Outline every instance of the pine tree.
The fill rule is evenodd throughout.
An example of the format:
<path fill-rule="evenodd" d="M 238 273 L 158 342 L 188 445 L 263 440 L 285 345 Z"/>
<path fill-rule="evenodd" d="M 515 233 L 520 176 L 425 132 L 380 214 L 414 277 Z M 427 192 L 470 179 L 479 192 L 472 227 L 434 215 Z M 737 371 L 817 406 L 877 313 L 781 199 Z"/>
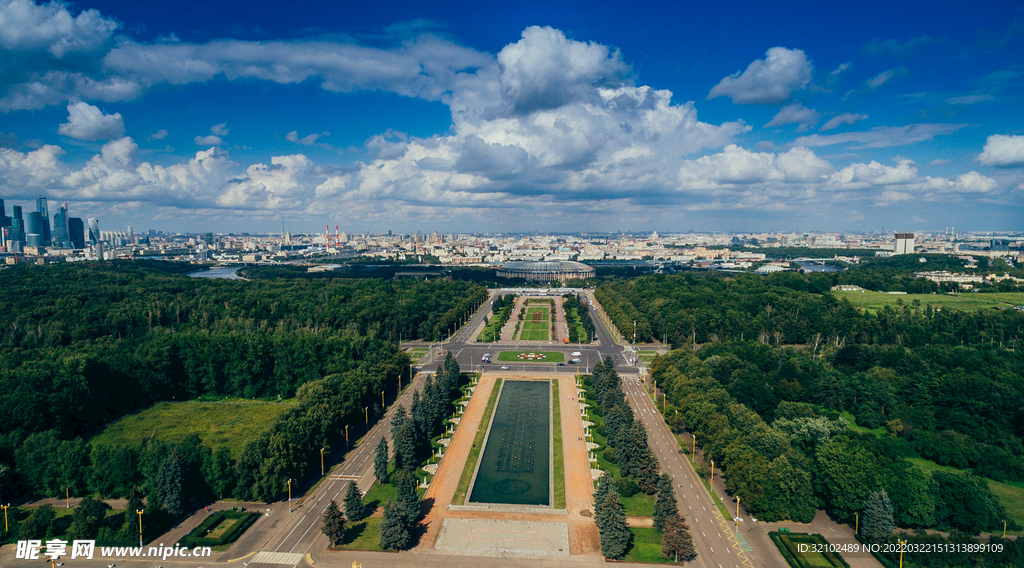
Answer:
<path fill-rule="evenodd" d="M 421 399 L 419 391 L 414 391 L 412 397 L 412 401 L 410 405 L 410 417 L 416 427 L 417 432 L 421 438 L 430 438 L 427 426 L 426 408 Z"/>
<path fill-rule="evenodd" d="M 417 482 L 415 476 L 407 472 L 403 472 L 395 478 L 395 482 L 397 494 L 397 502 L 406 514 L 407 518 L 407 524 L 411 526 L 415 523 L 421 512 L 421 503 L 419 495 L 416 489 Z"/>
<path fill-rule="evenodd" d="M 157 475 L 155 488 L 157 505 L 173 518 L 177 518 L 184 513 L 183 494 L 183 466 L 181 458 L 175 449 L 164 461 Z"/>
<path fill-rule="evenodd" d="M 879 542 L 890 536 L 894 530 L 893 507 L 887 494 L 884 490 L 880 492 L 872 492 L 864 503 L 862 524 L 860 531 L 864 538 L 871 542 Z"/>
<path fill-rule="evenodd" d="M 678 513 L 677 500 L 673 489 L 671 477 L 667 473 L 663 473 L 658 479 L 657 488 L 657 496 L 653 511 L 653 527 L 659 531 L 663 531 L 667 520 Z"/>
<path fill-rule="evenodd" d="M 383 519 L 380 524 L 380 532 L 379 545 L 386 550 L 401 550 L 407 548 L 411 539 L 407 524 L 407 517 L 405 513 L 399 505 L 392 501 L 385 503 Z"/>
<path fill-rule="evenodd" d="M 612 487 L 603 498 L 600 517 L 595 519 L 599 529 L 601 552 L 607 559 L 618 560 L 624 557 L 629 547 L 632 535 L 629 529 L 624 509 L 617 493 Z"/>
<path fill-rule="evenodd" d="M 406 421 L 402 425 L 398 432 L 394 437 L 396 466 L 401 469 L 410 470 L 416 468 L 416 444 L 414 431 L 411 421 Z"/>
<path fill-rule="evenodd" d="M 389 453 L 388 444 L 384 436 L 381 437 L 376 447 L 374 462 L 374 471 L 377 481 L 381 484 L 386 484 L 388 481 L 388 475 Z"/>
<path fill-rule="evenodd" d="M 391 420 L 391 424 L 390 433 L 393 440 L 401 428 L 409 419 L 409 417 L 404 406 L 400 406 L 395 412 L 395 413 Z"/>
<path fill-rule="evenodd" d="M 332 499 L 325 510 L 323 517 L 323 525 L 321 529 L 323 533 L 327 536 L 332 546 L 336 546 L 340 544 L 344 538 L 346 527 L 346 521 L 344 516 L 334 500 Z"/>
<path fill-rule="evenodd" d="M 671 559 L 677 562 L 681 561 L 688 562 L 696 558 L 696 553 L 692 538 L 687 525 L 682 517 L 677 514 L 666 519 L 662 540 L 662 556 L 667 559 Z"/>
<path fill-rule="evenodd" d="M 603 518 L 600 513 L 604 498 L 611 489 L 614 484 L 614 479 L 609 472 L 604 472 L 599 480 L 599 483 L 594 493 L 594 506 L 595 520 L 596 522 Z M 601 528 L 600 523 L 597 527 Z"/>
<path fill-rule="evenodd" d="M 639 453 L 634 469 L 634 476 L 642 492 L 649 495 L 656 493 L 659 476 L 658 475 L 658 464 L 657 459 L 653 452 L 646 444 Z"/>
<path fill-rule="evenodd" d="M 365 508 L 362 499 L 362 494 L 353 480 L 349 485 L 343 500 L 345 511 L 345 516 L 351 521 L 356 522 L 362 520 L 365 516 Z"/>

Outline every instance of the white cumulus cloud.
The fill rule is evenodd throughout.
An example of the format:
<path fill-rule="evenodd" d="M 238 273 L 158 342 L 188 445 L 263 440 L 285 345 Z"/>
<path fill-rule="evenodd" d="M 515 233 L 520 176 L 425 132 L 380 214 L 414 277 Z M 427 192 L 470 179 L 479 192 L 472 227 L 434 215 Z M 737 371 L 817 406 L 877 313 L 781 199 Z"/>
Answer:
<path fill-rule="evenodd" d="M 978 157 L 978 161 L 984 165 L 997 166 L 1012 166 L 1024 164 L 1024 135 L 992 135 L 987 138 L 983 151 Z"/>
<path fill-rule="evenodd" d="M 78 102 L 67 106 L 68 116 L 67 122 L 60 125 L 57 131 L 62 135 L 81 140 L 87 141 L 108 140 L 123 137 L 125 129 L 121 113 L 106 114 L 96 107 L 84 102 Z"/>
<path fill-rule="evenodd" d="M 764 59 L 755 60 L 742 72 L 737 72 L 723 79 L 709 92 L 708 99 L 720 96 L 728 96 L 737 104 L 780 104 L 790 99 L 794 91 L 806 89 L 812 75 L 812 65 L 802 50 L 773 47 L 768 50 Z"/>

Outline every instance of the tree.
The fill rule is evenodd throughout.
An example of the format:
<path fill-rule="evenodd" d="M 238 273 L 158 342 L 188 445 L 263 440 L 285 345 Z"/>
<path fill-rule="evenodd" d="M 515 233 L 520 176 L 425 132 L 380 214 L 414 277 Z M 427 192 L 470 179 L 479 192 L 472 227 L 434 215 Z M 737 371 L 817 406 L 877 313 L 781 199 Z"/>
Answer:
<path fill-rule="evenodd" d="M 396 465 L 398 469 L 411 470 L 416 467 L 416 448 L 415 431 L 410 421 L 404 421 L 397 434 L 393 436 L 393 440 L 395 448 Z"/>
<path fill-rule="evenodd" d="M 123 540 L 134 540 L 134 538 L 139 536 L 138 511 L 144 510 L 144 505 L 141 491 L 137 488 L 131 488 L 124 511 L 122 524 L 119 533 L 119 537 Z"/>
<path fill-rule="evenodd" d="M 864 504 L 862 526 L 860 530 L 862 535 L 871 542 L 881 542 L 890 536 L 894 530 L 893 509 L 891 502 L 886 492 L 882 490 L 881 492 L 872 492 Z"/>
<path fill-rule="evenodd" d="M 966 473 L 960 474 L 937 471 L 932 473 L 936 503 L 935 508 L 935 515 L 938 526 L 946 528 L 955 528 L 975 534 L 985 530 L 996 530 L 1002 528 L 1002 519 L 1006 519 L 1005 510 L 992 493 L 986 481 L 982 478 Z"/>
<path fill-rule="evenodd" d="M 410 473 L 403 471 L 395 477 L 394 484 L 396 485 L 397 501 L 405 513 L 407 518 L 407 523 L 409 526 L 414 525 L 421 512 L 421 503 L 419 495 L 416 489 L 417 482 L 415 476 Z"/>
<path fill-rule="evenodd" d="M 53 523 L 56 518 L 56 513 L 52 505 L 45 504 L 34 509 L 27 519 L 21 522 L 19 528 L 19 538 L 23 540 L 34 539 L 40 539 L 47 536 L 51 536 Z"/>
<path fill-rule="evenodd" d="M 365 516 L 365 508 L 362 499 L 362 495 L 355 482 L 353 481 L 349 483 L 344 499 L 345 516 L 350 520 L 354 522 L 362 520 Z"/>
<path fill-rule="evenodd" d="M 381 436 L 376 448 L 374 460 L 374 474 L 379 484 L 386 484 L 388 481 L 388 475 L 389 453 L 388 444 L 384 436 Z"/>
<path fill-rule="evenodd" d="M 332 499 L 325 510 L 323 517 L 323 524 L 321 530 L 328 538 L 332 546 L 336 546 L 340 544 L 344 538 L 346 527 L 346 520 L 344 516 L 334 500 Z"/>
<path fill-rule="evenodd" d="M 235 473 L 236 469 L 235 462 L 228 447 L 222 446 L 215 450 L 210 459 L 203 463 L 203 474 L 213 493 L 219 498 L 223 498 L 232 494 L 236 481 Z"/>
<path fill-rule="evenodd" d="M 182 461 L 177 450 L 173 450 L 163 463 L 156 478 L 155 489 L 156 504 L 173 518 L 177 518 L 184 513 L 182 474 Z"/>
<path fill-rule="evenodd" d="M 604 498 L 616 483 L 613 477 L 609 472 L 605 471 L 602 475 L 597 486 L 594 493 L 594 506 L 595 520 L 603 518 L 600 514 L 601 507 L 603 506 Z"/>
<path fill-rule="evenodd" d="M 666 520 L 662 540 L 662 556 L 667 559 L 673 559 L 676 563 L 681 560 L 685 562 L 692 561 L 697 556 L 691 535 L 683 518 L 676 514 L 671 516 Z"/>
<path fill-rule="evenodd" d="M 86 496 L 80 503 L 73 513 L 73 520 L 67 535 L 73 539 L 88 539 L 97 537 L 100 529 L 103 525 L 106 518 L 106 512 L 111 507 L 101 500 Z"/>
<path fill-rule="evenodd" d="M 653 527 L 659 531 L 663 531 L 667 520 L 678 513 L 677 501 L 672 484 L 672 479 L 667 473 L 663 473 L 658 479 L 656 500 L 653 511 Z"/>
<path fill-rule="evenodd" d="M 604 497 L 600 509 L 600 514 L 594 518 L 599 529 L 601 552 L 606 558 L 616 560 L 622 559 L 628 550 L 632 535 L 629 529 L 625 512 L 617 493 L 612 487 Z"/>
<path fill-rule="evenodd" d="M 383 518 L 380 525 L 380 532 L 379 545 L 386 550 L 401 550 L 407 548 L 410 542 L 411 538 L 407 525 L 407 515 L 400 505 L 392 501 L 385 503 Z"/>

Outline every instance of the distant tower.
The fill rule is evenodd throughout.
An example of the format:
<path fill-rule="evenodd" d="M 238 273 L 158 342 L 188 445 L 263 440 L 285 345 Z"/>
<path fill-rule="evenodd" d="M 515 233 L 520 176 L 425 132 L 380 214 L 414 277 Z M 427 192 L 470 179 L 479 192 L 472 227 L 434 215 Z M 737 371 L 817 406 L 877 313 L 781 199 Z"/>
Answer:
<path fill-rule="evenodd" d="M 100 234 L 98 219 L 94 218 L 88 218 L 88 239 L 90 244 L 94 245 L 98 245 L 101 239 Z"/>
<path fill-rule="evenodd" d="M 81 250 L 85 248 L 85 234 L 83 222 L 81 218 L 68 218 L 68 235 L 72 248 Z"/>
<path fill-rule="evenodd" d="M 63 203 L 54 215 L 54 220 L 52 238 L 52 245 L 59 247 L 67 247 L 70 245 L 68 217 L 68 207 L 67 203 Z"/>
<path fill-rule="evenodd" d="M 9 227 L 11 224 L 11 218 L 6 216 L 5 204 L 3 199 L 0 199 L 0 227 Z"/>

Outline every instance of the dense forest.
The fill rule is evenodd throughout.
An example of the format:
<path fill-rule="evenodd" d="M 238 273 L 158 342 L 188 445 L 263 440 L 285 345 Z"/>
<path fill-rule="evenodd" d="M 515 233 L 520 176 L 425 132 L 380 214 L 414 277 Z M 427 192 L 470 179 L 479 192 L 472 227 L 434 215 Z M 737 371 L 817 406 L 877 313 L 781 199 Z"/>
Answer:
<path fill-rule="evenodd" d="M 487 299 L 486 288 L 473 283 L 448 280 L 268 280 L 248 282 L 187 278 L 171 263 L 132 263 L 14 267 L 0 272 L 0 498 L 21 500 L 30 496 L 76 495 L 94 494 L 111 498 L 145 494 L 148 504 L 173 517 L 182 503 L 197 498 L 232 496 L 241 499 L 271 500 L 283 491 L 287 479 L 300 477 L 319 456 L 319 448 L 333 445 L 346 424 L 362 424 L 365 406 L 379 405 L 379 393 L 408 378 L 409 359 L 397 346 L 398 337 L 433 339 L 442 336 Z M 247 398 L 295 398 L 296 404 L 242 450 L 237 463 L 228 451 L 212 451 L 196 437 L 175 445 L 151 438 L 136 447 L 91 447 L 83 440 L 98 426 L 157 401 L 187 400 L 206 395 Z"/>
<path fill-rule="evenodd" d="M 936 344 L 951 346 L 990 342 L 1016 345 L 1024 335 L 1024 312 L 1010 310 L 960 311 L 908 305 L 883 307 L 873 314 L 866 313 L 827 292 L 831 286 L 846 279 L 846 273 L 806 274 L 783 272 L 764 276 L 750 274 L 727 278 L 696 275 L 651 275 L 629 280 L 616 280 L 603 283 L 595 290 L 595 296 L 621 332 L 631 337 L 635 327 L 637 341 L 665 340 L 674 345 L 752 340 L 774 345 L 798 344 L 809 345 L 816 351 L 827 345 L 865 344 L 918 346 Z M 900 278 L 875 275 L 884 290 Z"/>

